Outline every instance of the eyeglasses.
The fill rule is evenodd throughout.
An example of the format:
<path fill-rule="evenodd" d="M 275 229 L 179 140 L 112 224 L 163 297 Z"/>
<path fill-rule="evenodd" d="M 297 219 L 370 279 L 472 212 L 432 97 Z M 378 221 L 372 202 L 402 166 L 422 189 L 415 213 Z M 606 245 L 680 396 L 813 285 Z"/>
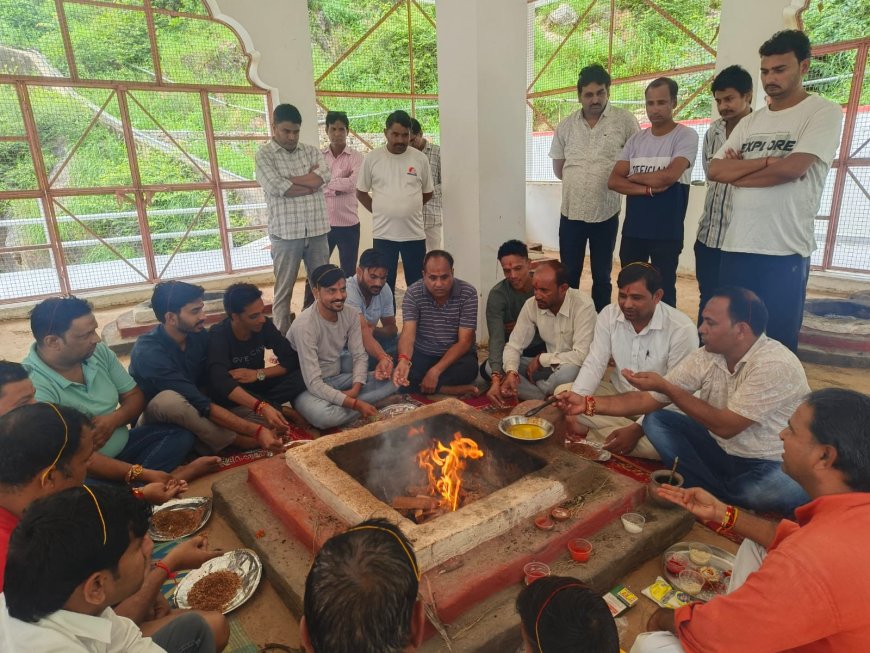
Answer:
<path fill-rule="evenodd" d="M 371 525 L 362 525 L 351 528 L 346 533 L 363 530 L 375 530 L 387 533 L 396 539 L 408 557 L 410 565 L 418 581 L 420 580 L 421 574 L 414 558 L 414 557 L 408 547 L 399 535 L 395 532 L 389 529 L 383 527 Z"/>

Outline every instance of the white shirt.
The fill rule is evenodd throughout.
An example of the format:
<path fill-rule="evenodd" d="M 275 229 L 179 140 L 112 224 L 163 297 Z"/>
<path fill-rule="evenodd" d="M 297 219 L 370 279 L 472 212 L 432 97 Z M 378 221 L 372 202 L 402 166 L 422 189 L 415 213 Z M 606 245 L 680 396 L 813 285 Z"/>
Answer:
<path fill-rule="evenodd" d="M 542 366 L 555 366 L 563 364 L 582 365 L 592 341 L 597 316 L 592 300 L 577 289 L 569 288 L 562 305 L 556 315 L 551 310 L 538 308 L 534 296 L 528 299 L 522 308 L 503 354 L 503 364 L 505 371 L 518 371 L 522 351 L 532 342 L 536 328 L 547 349 L 546 353 L 540 354 L 539 359 Z"/>
<path fill-rule="evenodd" d="M 90 616 L 61 609 L 35 623 L 28 623 L 11 617 L 8 612 L 4 595 L 0 595 L 0 651 L 6 653 L 165 653 L 164 649 L 155 644 L 150 638 L 144 637 L 136 624 L 130 620 L 116 615 L 111 608 L 107 608 L 98 616 Z"/>
<path fill-rule="evenodd" d="M 802 177 L 779 185 L 760 188 L 733 187 L 732 216 L 722 244 L 723 251 L 783 256 L 797 254 L 806 258 L 815 250 L 814 221 L 819 209 L 826 177 L 838 144 L 843 117 L 841 106 L 815 95 L 810 95 L 798 104 L 787 109 L 771 111 L 767 106 L 741 119 L 714 158 L 725 159 L 725 151 L 730 148 L 742 154 L 744 159 L 756 159 L 770 156 L 783 158 L 793 153 L 807 153 L 818 157 Z"/>
<path fill-rule="evenodd" d="M 616 304 L 607 305 L 598 316 L 591 346 L 572 388 L 573 392 L 583 395 L 592 395 L 598 386 L 611 358 L 615 360 L 615 367 L 609 379 L 620 394 L 636 390 L 621 374 L 622 369 L 630 369 L 636 372 L 656 372 L 663 376 L 682 360 L 698 348 L 699 342 L 696 325 L 686 314 L 659 301 L 649 323 L 638 334 Z"/>
<path fill-rule="evenodd" d="M 626 143 L 631 136 L 639 131 L 639 125 L 632 113 L 608 103 L 594 127 L 590 127 L 579 109 L 560 122 L 555 131 L 549 153 L 550 158 L 565 161 L 562 176 L 562 195 L 561 214 L 570 219 L 593 223 L 605 221 L 620 212 L 621 196 L 607 187 L 609 176 Z"/>
<path fill-rule="evenodd" d="M 721 448 L 730 455 L 771 460 L 782 460 L 783 446 L 779 436 L 794 412 L 810 391 L 804 370 L 798 358 L 782 344 L 763 334 L 736 365 L 733 375 L 728 369 L 724 356 L 708 352 L 705 348 L 698 349 L 687 357 L 665 376 L 667 380 L 692 393 L 698 392 L 699 399 L 718 409 L 727 409 L 755 422 L 751 426 L 730 439 L 721 438 L 711 433 Z M 650 393 L 656 400 L 666 403 L 671 399 L 659 393 Z"/>
<path fill-rule="evenodd" d="M 357 189 L 363 192 L 372 192 L 373 238 L 401 242 L 425 239 L 423 216 L 423 194 L 433 192 L 434 187 L 429 162 L 424 154 L 409 145 L 403 154 L 392 154 L 384 146 L 367 153 L 357 180 Z"/>

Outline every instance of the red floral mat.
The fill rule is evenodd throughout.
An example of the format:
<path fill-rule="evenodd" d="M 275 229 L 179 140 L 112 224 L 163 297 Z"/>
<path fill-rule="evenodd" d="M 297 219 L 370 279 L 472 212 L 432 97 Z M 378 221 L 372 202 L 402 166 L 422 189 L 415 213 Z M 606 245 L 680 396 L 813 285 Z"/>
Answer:
<path fill-rule="evenodd" d="M 229 447 L 223 451 L 217 472 L 219 472 L 239 467 L 263 458 L 269 457 L 273 454 L 263 449 L 243 450 L 233 447 Z M 305 430 L 297 426 L 291 424 L 288 431 L 283 438 L 285 442 L 305 440 L 310 440 L 314 437 Z"/>

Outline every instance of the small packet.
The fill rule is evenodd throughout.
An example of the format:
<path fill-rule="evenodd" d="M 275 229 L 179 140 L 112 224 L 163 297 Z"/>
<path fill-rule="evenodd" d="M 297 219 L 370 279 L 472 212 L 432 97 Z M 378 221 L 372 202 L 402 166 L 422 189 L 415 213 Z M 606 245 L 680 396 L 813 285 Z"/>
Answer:
<path fill-rule="evenodd" d="M 653 584 L 642 590 L 642 594 L 650 599 L 661 607 L 675 609 L 693 602 L 693 600 L 691 596 L 673 587 L 659 575 Z"/>
<path fill-rule="evenodd" d="M 638 596 L 625 586 L 621 585 L 617 585 L 606 594 L 603 597 L 614 617 L 619 615 L 635 604 L 638 600 Z"/>

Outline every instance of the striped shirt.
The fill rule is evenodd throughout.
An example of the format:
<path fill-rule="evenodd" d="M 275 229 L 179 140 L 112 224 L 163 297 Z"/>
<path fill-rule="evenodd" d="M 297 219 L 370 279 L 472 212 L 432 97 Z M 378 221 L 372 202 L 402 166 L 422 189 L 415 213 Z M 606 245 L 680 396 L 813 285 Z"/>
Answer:
<path fill-rule="evenodd" d="M 333 155 L 332 150 L 328 147 L 323 150 L 323 154 L 331 172 L 331 180 L 323 186 L 329 225 L 333 227 L 347 227 L 359 224 L 358 209 L 358 201 L 356 197 L 356 188 L 357 176 L 363 162 L 363 154 L 346 146 L 338 156 Z"/>
<path fill-rule="evenodd" d="M 708 180 L 704 209 L 698 225 L 697 240 L 706 246 L 712 248 L 721 248 L 725 233 L 731 218 L 733 185 Z M 726 127 L 724 119 L 720 118 L 712 122 L 704 138 L 702 157 L 702 164 L 706 175 L 710 161 L 726 141 Z"/>
<path fill-rule="evenodd" d="M 284 195 L 293 185 L 289 178 L 306 175 L 317 164 L 316 172 L 327 184 L 331 179 L 331 173 L 321 152 L 315 147 L 300 143 L 293 152 L 289 152 L 271 139 L 259 149 L 255 157 L 257 181 L 263 189 L 269 214 L 268 223 L 268 233 L 272 236 L 287 240 L 310 238 L 325 234 L 329 231 L 324 197 L 322 189 L 314 193 L 297 197 L 288 197 Z"/>
<path fill-rule="evenodd" d="M 423 214 L 424 228 L 434 227 L 442 224 L 442 202 L 441 179 L 440 147 L 428 140 L 422 152 L 429 159 L 432 180 L 434 187 L 433 197 L 428 202 L 423 205 Z"/>
<path fill-rule="evenodd" d="M 458 342 L 459 328 L 476 330 L 477 323 L 478 301 L 477 291 L 472 285 L 459 279 L 454 278 L 452 290 L 446 302 L 440 306 L 426 288 L 423 279 L 413 283 L 406 291 L 402 305 L 403 322 L 417 321 L 416 335 L 414 348 L 427 355 L 440 357 L 452 346 Z"/>

